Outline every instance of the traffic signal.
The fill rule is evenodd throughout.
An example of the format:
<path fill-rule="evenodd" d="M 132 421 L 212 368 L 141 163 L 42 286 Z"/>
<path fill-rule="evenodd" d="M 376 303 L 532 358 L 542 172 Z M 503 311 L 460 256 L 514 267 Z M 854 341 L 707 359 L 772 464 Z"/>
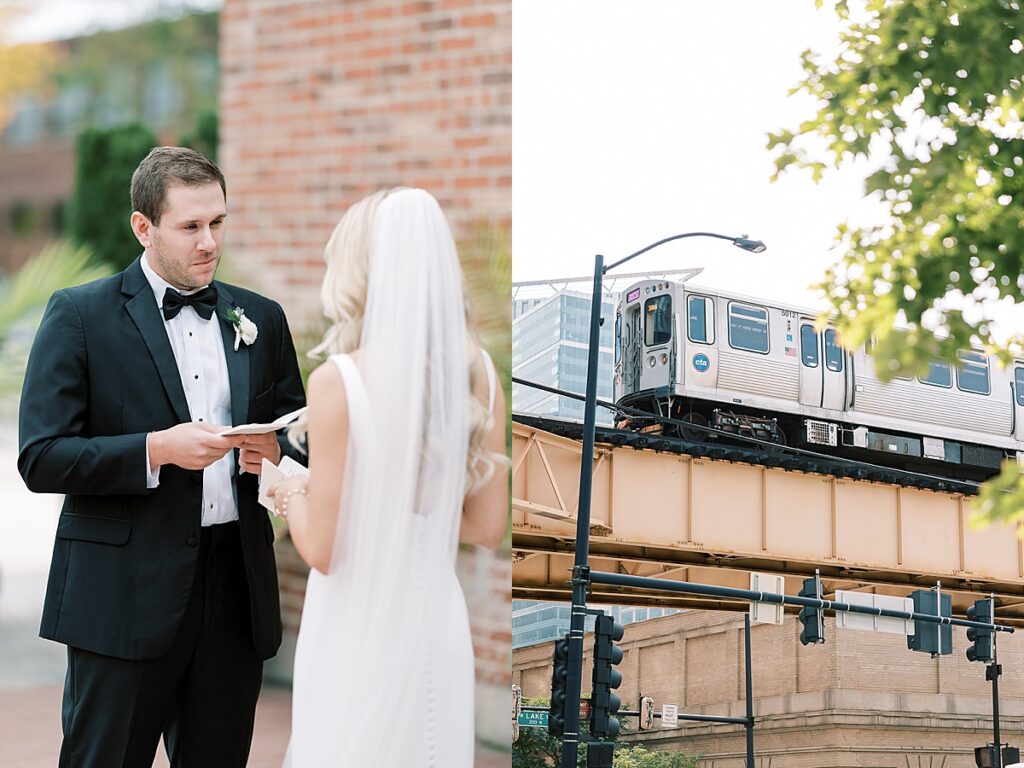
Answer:
<path fill-rule="evenodd" d="M 615 743 L 611 742 L 590 742 L 587 747 L 587 768 L 613 768 L 614 752 Z"/>
<path fill-rule="evenodd" d="M 651 697 L 641 696 L 639 706 L 639 715 L 638 724 L 639 730 L 651 730 L 654 726 L 654 702 Z"/>
<path fill-rule="evenodd" d="M 592 679 L 591 710 L 589 723 L 591 735 L 597 738 L 614 738 L 619 732 L 619 720 L 612 716 L 619 711 L 621 703 L 620 697 L 610 691 L 619 687 L 622 681 L 621 673 L 613 669 L 613 665 L 619 664 L 623 657 L 623 651 L 614 643 L 622 638 L 624 631 L 623 626 L 615 622 L 611 616 L 602 614 L 597 616 L 595 627 L 593 675 Z"/>
<path fill-rule="evenodd" d="M 566 689 L 566 684 L 568 669 L 569 643 L 568 634 L 555 642 L 554 647 L 551 692 L 548 723 L 548 731 L 551 736 L 561 738 L 564 733 Z"/>
<path fill-rule="evenodd" d="M 967 638 L 972 644 L 966 649 L 966 656 L 971 661 L 991 662 L 993 646 L 992 629 L 971 627 L 967 629 Z M 993 619 L 992 602 L 988 599 L 976 600 L 973 605 L 967 609 L 967 616 L 968 620 L 992 625 Z"/>
<path fill-rule="evenodd" d="M 803 645 L 825 643 L 823 614 L 821 608 L 815 608 L 804 606 L 799 613 L 799 619 L 803 627 L 800 634 L 800 640 Z M 819 591 L 819 582 L 817 577 L 812 577 L 804 580 L 799 596 L 807 598 L 821 598 Z"/>
<path fill-rule="evenodd" d="M 929 653 L 933 655 L 948 655 L 952 653 L 952 627 L 947 624 L 940 624 L 914 620 L 914 635 L 907 635 L 907 645 L 910 650 Z M 910 596 L 913 601 L 913 612 L 931 615 L 940 615 L 946 618 L 951 617 L 952 605 L 950 594 L 941 594 L 941 603 L 935 590 L 915 590 Z M 941 612 L 938 608 L 941 604 Z"/>

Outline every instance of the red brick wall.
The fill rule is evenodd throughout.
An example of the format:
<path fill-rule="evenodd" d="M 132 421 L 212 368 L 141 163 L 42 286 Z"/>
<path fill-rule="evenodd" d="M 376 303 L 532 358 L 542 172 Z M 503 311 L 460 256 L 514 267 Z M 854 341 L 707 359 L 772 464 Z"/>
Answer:
<path fill-rule="evenodd" d="M 295 323 L 319 314 L 318 287 L 323 273 L 322 248 L 344 208 L 373 190 L 396 185 L 422 186 L 434 194 L 448 214 L 458 240 L 467 237 L 478 220 L 508 225 L 511 218 L 511 0 L 225 0 L 221 17 L 221 163 L 227 178 L 230 217 L 227 256 L 233 270 L 245 274 L 249 283 L 282 302 Z"/>
<path fill-rule="evenodd" d="M 376 189 L 401 185 L 424 187 L 436 196 L 449 217 L 457 240 L 471 240 L 478 223 L 509 228 L 511 220 L 511 0 L 225 0 L 221 15 L 220 164 L 227 178 L 229 214 L 226 257 L 230 274 L 283 303 L 294 331 L 320 316 L 319 287 L 323 274 L 322 251 L 331 231 L 347 206 Z M 463 552 L 459 565 L 473 627 L 478 679 L 478 736 L 494 731 L 479 719 L 490 691 L 510 685 L 511 569 L 507 554 Z M 269 676 L 287 680 L 307 571 L 286 539 L 277 545 L 286 643 Z"/>

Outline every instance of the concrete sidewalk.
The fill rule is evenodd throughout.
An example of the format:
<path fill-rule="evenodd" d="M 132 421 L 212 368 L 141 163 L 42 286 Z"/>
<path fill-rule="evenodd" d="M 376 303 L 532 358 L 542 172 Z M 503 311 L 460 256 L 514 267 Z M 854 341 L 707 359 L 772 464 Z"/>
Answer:
<path fill-rule="evenodd" d="M 60 497 L 28 493 L 16 471 L 16 443 L 14 426 L 0 414 L 0 543 L 0 764 L 5 768 L 56 768 L 61 739 L 60 714 L 66 655 L 64 646 L 37 637 L 45 582 L 60 505 Z M 248 766 L 252 768 L 280 768 L 290 731 L 291 690 L 265 685 L 258 707 L 253 745 Z M 511 768 L 511 753 L 479 746 L 477 750 L 476 768 Z M 162 747 L 153 766 L 168 767 Z"/>
<path fill-rule="evenodd" d="M 56 768 L 60 742 L 60 709 L 62 686 L 41 687 L 0 691 L 0 742 L 3 746 L 3 765 L 7 768 Z M 287 745 L 290 730 L 291 698 L 290 691 L 280 688 L 264 688 L 257 710 L 254 738 L 248 766 L 252 768 L 279 768 Z M 478 744 L 474 768 L 510 768 L 512 753 L 497 751 Z M 167 768 L 168 762 L 161 746 L 153 768 Z"/>

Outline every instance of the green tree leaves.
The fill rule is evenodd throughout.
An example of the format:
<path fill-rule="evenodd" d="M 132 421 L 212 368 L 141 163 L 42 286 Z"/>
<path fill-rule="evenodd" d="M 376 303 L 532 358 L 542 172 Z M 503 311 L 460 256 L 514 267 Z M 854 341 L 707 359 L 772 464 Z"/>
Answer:
<path fill-rule="evenodd" d="M 134 123 L 106 129 L 87 129 L 79 135 L 76 145 L 76 171 L 75 188 L 69 211 L 69 234 L 75 242 L 89 247 L 98 258 L 119 270 L 131 263 L 143 251 L 130 228 L 131 213 L 130 184 L 132 175 L 139 163 L 156 144 L 156 136 L 142 124 Z"/>
<path fill-rule="evenodd" d="M 1024 283 L 1024 33 L 1019 0 L 868 0 L 863 6 L 839 0 L 833 5 L 840 19 L 840 45 L 834 59 L 808 51 L 803 56 L 804 79 L 795 89 L 817 99 L 817 112 L 796 128 L 770 134 L 768 145 L 776 161 L 776 177 L 787 170 L 806 169 L 818 180 L 823 172 L 866 159 L 874 169 L 866 182 L 866 196 L 882 203 L 883 220 L 862 226 L 840 226 L 835 241 L 845 256 L 829 270 L 820 287 L 830 303 L 830 316 L 847 346 L 856 346 L 873 337 L 880 376 L 921 373 L 936 357 L 957 364 L 957 349 L 980 345 L 1006 363 L 1024 357 L 1024 339 L 1019 330 L 996 337 L 985 308 L 998 300 L 1019 305 Z M 1024 488 L 1015 463 L 1001 477 L 1001 488 Z M 894 329 L 897 322 L 907 327 L 906 334 Z"/>

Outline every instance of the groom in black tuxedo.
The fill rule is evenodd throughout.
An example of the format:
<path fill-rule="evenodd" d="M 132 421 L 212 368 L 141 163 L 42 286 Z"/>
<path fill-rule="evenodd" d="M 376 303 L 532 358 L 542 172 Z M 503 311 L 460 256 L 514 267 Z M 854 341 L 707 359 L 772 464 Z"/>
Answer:
<path fill-rule="evenodd" d="M 216 164 L 191 150 L 160 146 L 143 159 L 132 179 L 132 228 L 145 251 L 121 274 L 53 294 L 33 345 L 20 405 L 20 472 L 31 491 L 64 494 L 41 623 L 41 636 L 68 645 L 60 766 L 150 768 L 162 734 L 173 766 L 227 768 L 246 765 L 264 660 L 275 654 L 282 638 L 271 523 L 256 497 L 262 458 L 278 463 L 283 452 L 298 458 L 283 436 L 219 437 L 224 425 L 269 421 L 304 405 L 304 392 L 285 316 L 279 305 L 248 290 L 214 281 L 226 225 L 225 182 Z"/>

